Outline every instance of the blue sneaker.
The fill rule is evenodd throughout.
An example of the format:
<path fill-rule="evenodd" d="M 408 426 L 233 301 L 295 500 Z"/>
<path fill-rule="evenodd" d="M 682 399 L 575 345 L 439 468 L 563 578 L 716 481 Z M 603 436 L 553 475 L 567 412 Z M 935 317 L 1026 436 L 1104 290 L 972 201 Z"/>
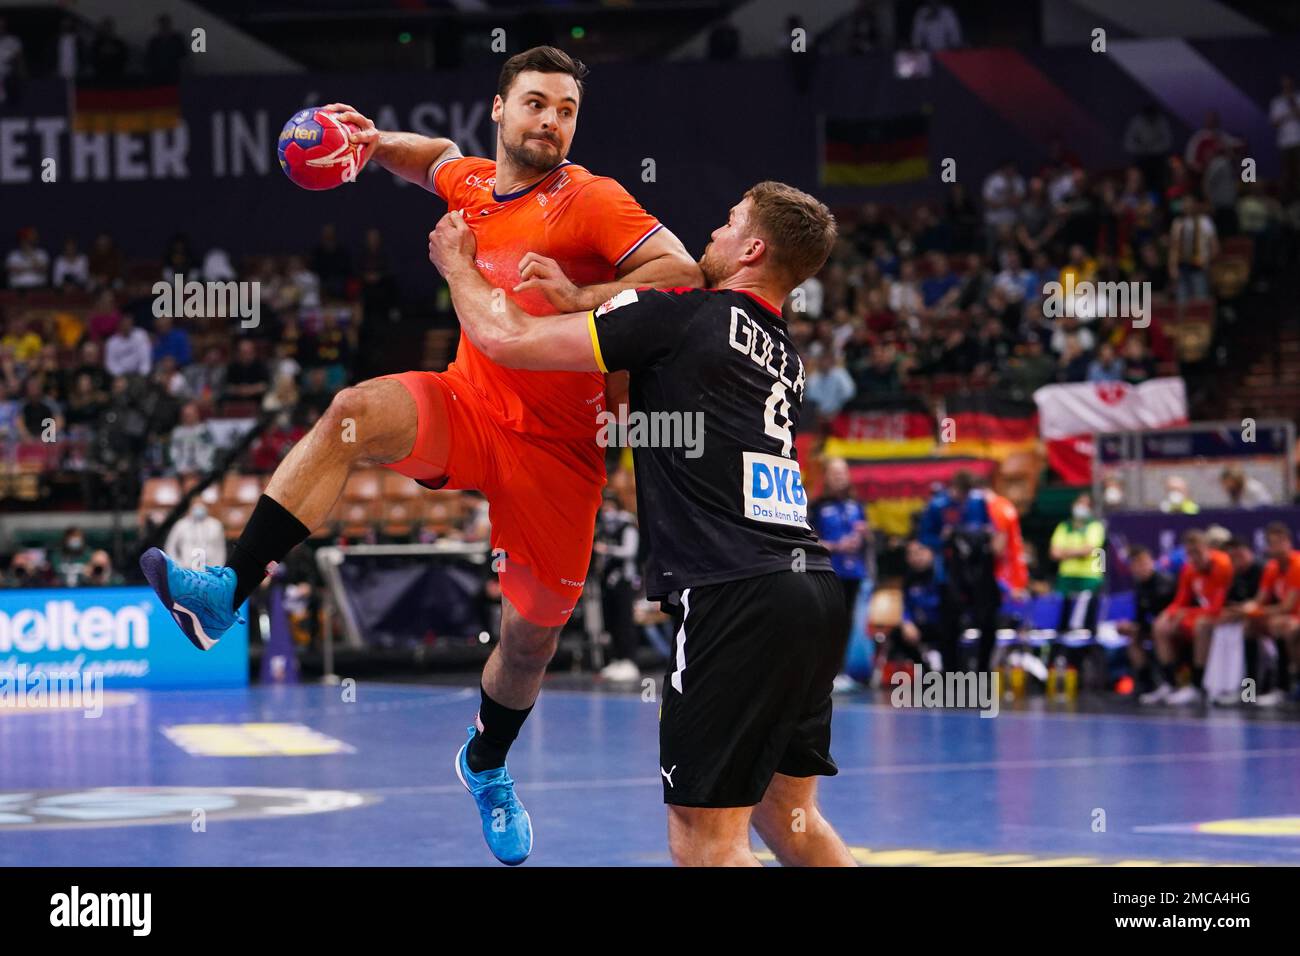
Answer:
<path fill-rule="evenodd" d="M 456 765 L 457 776 L 476 801 L 481 817 L 483 835 L 491 852 L 503 864 L 514 866 L 524 862 L 531 853 L 533 839 L 530 816 L 514 794 L 514 782 L 504 766 L 474 774 L 467 764 L 467 748 L 477 731 L 472 725 L 468 730 L 469 738 L 457 754 Z"/>
<path fill-rule="evenodd" d="M 141 556 L 140 565 L 149 583 L 187 638 L 200 650 L 207 650 L 213 647 L 230 627 L 244 620 L 232 608 L 236 584 L 236 574 L 232 568 L 208 566 L 204 572 L 188 569 L 177 564 L 158 548 L 151 548 Z"/>

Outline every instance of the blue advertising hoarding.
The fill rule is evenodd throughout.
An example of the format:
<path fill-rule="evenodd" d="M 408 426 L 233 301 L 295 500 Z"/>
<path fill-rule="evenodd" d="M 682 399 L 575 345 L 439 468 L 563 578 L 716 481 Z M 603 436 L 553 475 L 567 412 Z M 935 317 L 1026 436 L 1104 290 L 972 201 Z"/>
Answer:
<path fill-rule="evenodd" d="M 248 683 L 248 626 L 237 624 L 209 651 L 201 652 L 188 641 L 148 587 L 105 587 L 89 588 L 0 590 L 0 673 L 14 673 L 24 666 L 27 672 L 101 672 L 106 689 L 222 687 L 243 686 Z"/>

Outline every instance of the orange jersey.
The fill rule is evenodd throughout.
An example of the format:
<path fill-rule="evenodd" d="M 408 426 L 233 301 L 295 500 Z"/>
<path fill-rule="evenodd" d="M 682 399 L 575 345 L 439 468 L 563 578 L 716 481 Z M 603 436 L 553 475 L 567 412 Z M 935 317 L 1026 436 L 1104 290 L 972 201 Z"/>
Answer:
<path fill-rule="evenodd" d="M 996 579 L 1011 589 L 1019 590 L 1027 588 L 1029 579 L 1018 512 L 1013 504 L 1006 498 L 991 491 L 985 491 L 985 497 L 991 521 L 996 531 L 1005 535 L 1006 542 L 1003 552 L 997 558 L 995 565 Z"/>
<path fill-rule="evenodd" d="M 661 227 L 614 179 L 596 176 L 580 165 L 564 162 L 531 187 L 501 197 L 495 193 L 495 161 L 481 158 L 456 158 L 439 164 L 434 173 L 434 189 L 451 210 L 461 210 L 477 241 L 476 265 L 490 284 L 505 291 L 521 308 L 533 315 L 551 315 L 557 311 L 538 289 L 517 294 L 511 291 L 520 281 L 519 262 L 528 251 L 554 259 L 572 283 L 581 286 L 614 281 L 618 265 Z M 586 441 L 574 449 L 575 467 L 604 479 L 603 452 L 595 441 L 598 414 L 605 408 L 604 379 L 600 373 L 550 372 L 506 369 L 490 361 L 463 335 L 452 367 L 481 392 L 489 409 L 507 429 L 553 439 Z"/>
<path fill-rule="evenodd" d="M 1211 549 L 1209 568 L 1203 572 L 1196 568 L 1191 561 L 1185 562 L 1180 573 L 1177 592 L 1169 608 L 1199 608 L 1217 614 L 1222 608 L 1234 576 L 1234 571 L 1231 560 L 1225 552 Z"/>
<path fill-rule="evenodd" d="M 1286 560 L 1286 571 L 1283 572 L 1277 559 L 1270 560 L 1266 565 L 1262 575 L 1258 597 L 1261 604 L 1276 605 L 1284 605 L 1290 595 L 1300 589 L 1300 556 L 1291 551 Z"/>

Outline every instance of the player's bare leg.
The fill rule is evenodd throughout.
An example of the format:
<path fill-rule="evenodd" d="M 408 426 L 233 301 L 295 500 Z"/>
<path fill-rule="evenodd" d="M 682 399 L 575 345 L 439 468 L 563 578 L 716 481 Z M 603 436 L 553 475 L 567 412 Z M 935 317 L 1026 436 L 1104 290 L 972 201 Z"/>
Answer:
<path fill-rule="evenodd" d="M 1259 628 L 1260 636 L 1273 638 L 1278 653 L 1277 672 L 1272 690 L 1259 696 L 1257 703 L 1266 706 L 1276 706 L 1284 702 L 1293 695 L 1296 683 L 1297 662 L 1297 636 L 1300 632 L 1300 621 L 1290 614 L 1281 613 L 1271 615 L 1262 621 Z"/>
<path fill-rule="evenodd" d="M 1140 675 L 1144 673 L 1148 665 L 1148 655 L 1142 644 L 1141 634 L 1136 626 L 1132 626 L 1128 635 L 1127 654 L 1132 672 L 1136 675 Z"/>
<path fill-rule="evenodd" d="M 503 598 L 500 642 L 489 657 L 482 676 L 480 709 L 467 741 L 456 757 L 457 774 L 478 804 L 485 840 L 497 860 L 513 866 L 524 861 L 531 854 L 533 836 L 530 817 L 515 793 L 514 782 L 506 767 L 507 755 L 537 699 L 546 670 L 555 653 L 562 627 L 538 624 L 525 618 L 508 598 Z M 526 569 L 516 569 L 510 573 L 526 573 Z"/>
<path fill-rule="evenodd" d="M 294 446 L 275 471 L 265 492 L 312 531 L 323 523 L 342 492 L 350 471 L 357 465 L 396 462 L 410 454 L 416 438 L 417 420 L 416 406 L 407 389 L 394 379 L 374 379 L 340 391 L 307 435 Z"/>
<path fill-rule="evenodd" d="M 1205 666 L 1208 660 L 1209 652 L 1217 619 L 1204 614 L 1197 616 L 1192 631 L 1192 678 L 1190 684 L 1179 688 L 1170 693 L 1165 701 L 1169 704 L 1178 706 L 1203 703 L 1205 698 L 1203 687 Z"/>
<path fill-rule="evenodd" d="M 752 819 L 753 827 L 784 866 L 857 866 L 847 847 L 829 822 L 820 812 L 816 799 L 817 777 L 799 778 L 776 773 L 758 807 L 754 808 Z"/>
<path fill-rule="evenodd" d="M 488 659 L 482 675 L 482 686 L 490 697 L 505 707 L 517 710 L 525 710 L 533 706 L 538 696 L 546 669 L 555 653 L 562 628 L 535 624 L 522 617 L 508 599 L 503 599 L 500 642 Z"/>
<path fill-rule="evenodd" d="M 1193 667 L 1203 669 L 1208 661 L 1208 657 L 1214 628 L 1217 620 L 1203 616 L 1196 623 L 1194 627 L 1193 656 Z"/>
<path fill-rule="evenodd" d="M 668 805 L 668 835 L 670 852 L 674 863 L 679 866 L 761 866 L 750 847 L 749 828 L 753 808 L 691 808 Z"/>
<path fill-rule="evenodd" d="M 139 562 L 149 582 L 186 637 L 201 650 L 211 649 L 238 619 L 238 609 L 262 581 L 269 566 L 280 561 L 323 523 L 340 495 L 352 467 L 363 462 L 395 462 L 410 453 L 417 434 L 417 413 L 414 401 L 400 383 L 379 378 L 341 391 L 307 436 L 294 447 L 276 471 L 265 493 L 261 496 L 224 567 L 208 566 L 199 554 L 191 565 L 180 565 L 158 548 L 147 549 Z"/>

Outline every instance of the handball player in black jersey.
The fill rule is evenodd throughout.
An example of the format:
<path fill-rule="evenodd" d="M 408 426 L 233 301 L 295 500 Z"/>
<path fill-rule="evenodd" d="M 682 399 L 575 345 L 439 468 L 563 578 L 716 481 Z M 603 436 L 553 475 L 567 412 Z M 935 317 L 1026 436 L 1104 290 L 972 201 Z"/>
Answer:
<path fill-rule="evenodd" d="M 447 214 L 429 237 L 429 257 L 447 279 L 463 331 L 490 360 L 518 370 L 630 371 L 628 433 L 658 436 L 655 441 L 633 442 L 639 517 L 648 545 L 645 590 L 674 616 L 675 640 L 660 714 L 660 766 L 672 857 L 680 865 L 759 865 L 749 845 L 751 824 L 780 861 L 788 865 L 855 865 L 847 848 L 816 805 L 817 778 L 838 772 L 830 754 L 831 688 L 845 651 L 844 600 L 829 558 L 807 523 L 808 500 L 794 446 L 806 376 L 780 310 L 789 292 L 822 267 L 836 237 L 835 221 L 824 205 L 794 187 L 766 181 L 750 189 L 712 236 L 700 262 L 709 289 L 625 290 L 590 312 L 548 317 L 529 316 L 490 287 L 474 266 L 475 238 L 457 212 Z M 692 435 L 685 421 L 701 425 L 693 441 L 664 441 L 662 437 Z M 602 407 L 592 408 L 594 437 Z"/>

